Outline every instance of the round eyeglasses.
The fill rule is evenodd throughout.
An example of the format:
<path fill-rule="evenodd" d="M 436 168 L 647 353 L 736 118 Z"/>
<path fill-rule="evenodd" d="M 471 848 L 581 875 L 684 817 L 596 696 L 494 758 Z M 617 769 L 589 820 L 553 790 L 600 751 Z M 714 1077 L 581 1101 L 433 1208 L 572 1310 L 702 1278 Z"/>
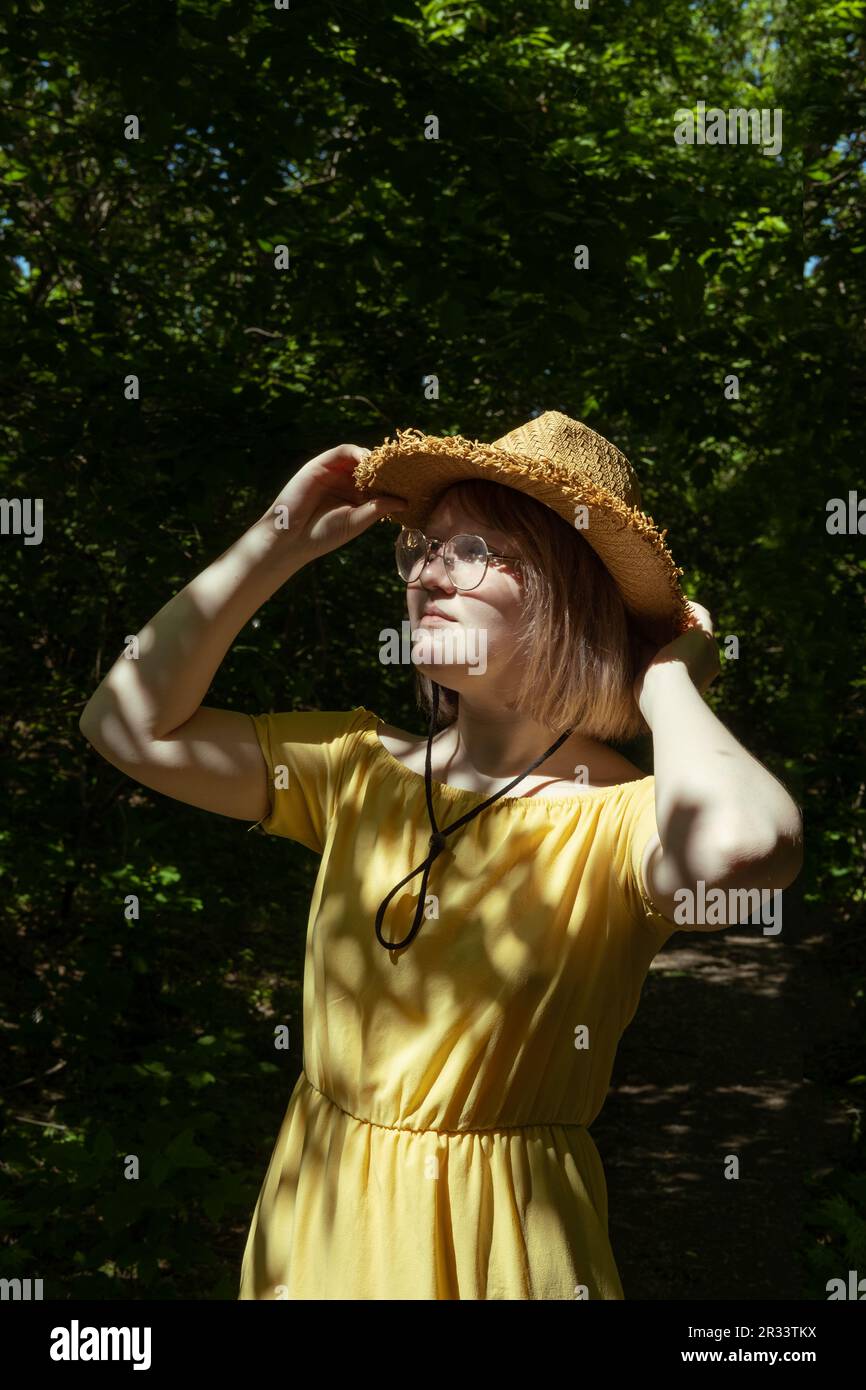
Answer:
<path fill-rule="evenodd" d="M 427 538 L 421 530 L 403 528 L 395 546 L 397 569 L 401 578 L 408 583 L 419 577 L 433 552 L 441 551 L 447 575 L 454 588 L 462 592 L 476 588 L 484 579 L 490 559 L 508 560 L 518 564 L 521 558 L 490 550 L 482 536 L 463 533 L 454 536 L 444 542 L 437 538 Z"/>

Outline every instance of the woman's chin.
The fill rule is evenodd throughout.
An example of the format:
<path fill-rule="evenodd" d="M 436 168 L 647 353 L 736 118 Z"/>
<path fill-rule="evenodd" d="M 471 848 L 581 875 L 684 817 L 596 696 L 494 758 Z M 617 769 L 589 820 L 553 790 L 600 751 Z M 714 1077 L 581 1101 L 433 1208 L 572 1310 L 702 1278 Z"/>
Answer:
<path fill-rule="evenodd" d="M 473 688 L 478 689 L 484 685 L 488 673 L 478 670 L 477 674 L 472 673 L 477 669 L 464 664 L 455 664 L 415 662 L 414 665 L 419 674 L 443 687 L 459 692 L 469 691 Z"/>

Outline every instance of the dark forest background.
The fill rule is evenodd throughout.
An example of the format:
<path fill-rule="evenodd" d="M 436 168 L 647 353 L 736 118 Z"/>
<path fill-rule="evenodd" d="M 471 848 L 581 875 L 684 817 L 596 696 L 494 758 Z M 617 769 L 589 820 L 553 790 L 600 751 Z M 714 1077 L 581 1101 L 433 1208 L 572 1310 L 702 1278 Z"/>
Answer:
<path fill-rule="evenodd" d="M 300 967 L 315 860 L 305 849 L 140 789 L 91 751 L 77 728 L 82 707 L 127 638 L 256 518 L 302 462 L 344 440 L 372 447 L 402 426 L 492 440 L 544 409 L 559 409 L 610 437 L 632 460 L 693 596 L 740 645 L 709 698 L 740 739 L 784 780 L 805 810 L 808 859 L 795 889 L 802 928 L 822 933 L 822 966 L 843 981 L 853 1034 L 813 1052 L 810 1073 L 847 1121 L 844 1154 L 819 1181 L 805 1171 L 810 1216 L 803 1230 L 802 1297 L 823 1298 L 826 1277 L 866 1263 L 863 1103 L 866 535 L 827 533 L 827 501 L 866 489 L 864 462 L 864 120 L 862 3 L 616 0 L 581 11 L 562 0 L 491 3 L 209 3 L 8 3 L 0 46 L 0 461 L 3 497 L 44 498 L 43 544 L 2 535 L 3 1016 L 0 1275 L 45 1278 L 46 1298 L 235 1298 L 246 1227 L 301 1056 Z M 409 671 L 378 664 L 378 632 L 402 618 L 402 586 L 392 570 L 393 528 L 378 526 L 283 587 L 239 636 L 206 701 L 240 710 L 367 707 L 421 732 Z M 676 146 L 674 111 L 707 105 L 783 109 L 783 148 Z M 292 1050 L 274 1050 L 274 1026 L 289 1022 Z M 141 1180 L 123 1179 L 125 1154 L 141 1155 Z M 141 896 L 141 920 L 124 919 L 126 894 Z M 574 270 L 576 245 L 589 246 L 589 270 Z M 140 400 L 124 397 L 127 375 L 139 376 Z M 440 118 L 439 140 L 424 139 L 427 116 Z M 140 139 L 125 139 L 127 116 L 139 117 Z M 427 374 L 439 377 L 439 399 L 425 398 Z M 739 377 L 739 400 L 724 396 L 729 374 Z M 275 268 L 277 246 L 289 248 L 289 269 Z"/>

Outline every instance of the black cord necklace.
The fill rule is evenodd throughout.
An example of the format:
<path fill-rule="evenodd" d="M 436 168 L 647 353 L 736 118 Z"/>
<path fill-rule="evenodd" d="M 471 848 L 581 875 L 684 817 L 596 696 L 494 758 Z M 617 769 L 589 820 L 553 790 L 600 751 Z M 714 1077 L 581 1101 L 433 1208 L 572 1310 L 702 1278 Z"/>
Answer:
<path fill-rule="evenodd" d="M 411 944 L 420 929 L 426 896 L 427 882 L 432 864 L 445 848 L 445 837 L 471 820 L 494 801 L 509 791 L 561 746 L 574 730 L 568 729 L 521 774 L 492 796 L 447 826 L 441 828 L 437 827 L 432 798 L 432 743 L 438 708 L 439 688 L 437 683 L 432 682 L 432 704 L 425 762 L 425 788 L 428 814 L 433 831 L 429 839 L 429 853 L 419 866 L 412 871 L 391 890 L 378 909 L 375 926 L 376 936 L 380 944 L 388 950 L 399 950 Z M 382 936 L 381 927 L 387 907 L 393 897 L 404 885 L 422 871 L 423 875 L 413 924 L 407 936 L 401 942 L 388 942 Z"/>

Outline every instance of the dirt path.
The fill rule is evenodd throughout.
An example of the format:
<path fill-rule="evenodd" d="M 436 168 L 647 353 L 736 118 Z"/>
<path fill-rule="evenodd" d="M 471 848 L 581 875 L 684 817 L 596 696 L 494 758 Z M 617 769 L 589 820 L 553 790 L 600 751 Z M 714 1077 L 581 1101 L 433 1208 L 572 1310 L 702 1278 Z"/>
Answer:
<path fill-rule="evenodd" d="M 786 922 L 780 937 L 763 937 L 759 926 L 708 933 L 676 933 L 654 961 L 636 1016 L 621 1040 L 606 1105 L 592 1129 L 608 1178 L 610 1236 L 627 1300 L 787 1300 L 808 1297 L 798 1254 L 808 1194 L 802 1182 L 808 1174 L 826 1172 L 844 1153 L 849 1120 L 815 1079 L 815 1058 L 847 1028 L 848 1003 L 843 981 L 827 969 L 826 937 L 817 926 Z M 725 1157 L 740 1155 L 740 1179 L 725 1179 Z"/>

